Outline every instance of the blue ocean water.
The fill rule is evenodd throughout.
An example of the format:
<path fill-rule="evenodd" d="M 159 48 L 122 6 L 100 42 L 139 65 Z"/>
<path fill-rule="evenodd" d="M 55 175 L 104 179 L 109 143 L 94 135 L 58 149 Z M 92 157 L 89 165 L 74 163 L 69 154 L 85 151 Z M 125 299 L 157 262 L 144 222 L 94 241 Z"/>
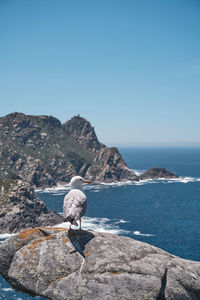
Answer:
<path fill-rule="evenodd" d="M 83 221 L 83 228 L 129 236 L 129 237 L 149 243 L 181 257 L 200 261 L 200 237 L 199 233 L 200 221 L 200 148 L 120 148 L 120 152 L 130 168 L 135 170 L 139 173 L 154 166 L 165 167 L 183 177 L 176 181 L 172 180 L 151 180 L 133 184 L 129 182 L 115 185 L 106 185 L 98 184 L 84 187 L 88 200 L 88 210 Z M 69 190 L 69 186 L 59 188 L 42 190 L 37 192 L 39 198 L 45 202 L 49 209 L 53 209 L 60 213 L 62 212 L 63 199 L 65 194 Z M 31 299 L 32 297 L 24 294 L 16 292 L 1 278 L 0 281 L 0 291 L 2 295 L 2 299 Z M 35 299 L 42 299 L 40 296 Z"/>

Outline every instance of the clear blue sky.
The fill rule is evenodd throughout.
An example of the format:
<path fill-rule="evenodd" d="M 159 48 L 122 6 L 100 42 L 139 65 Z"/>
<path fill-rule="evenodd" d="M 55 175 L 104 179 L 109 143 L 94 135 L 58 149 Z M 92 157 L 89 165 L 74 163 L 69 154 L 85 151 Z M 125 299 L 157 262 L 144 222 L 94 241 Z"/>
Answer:
<path fill-rule="evenodd" d="M 0 0 L 0 117 L 15 111 L 38 115 L 52 115 L 64 122 L 78 113 L 92 123 L 100 140 L 108 145 L 141 146 L 200 146 L 200 0 L 60 0 Z"/>

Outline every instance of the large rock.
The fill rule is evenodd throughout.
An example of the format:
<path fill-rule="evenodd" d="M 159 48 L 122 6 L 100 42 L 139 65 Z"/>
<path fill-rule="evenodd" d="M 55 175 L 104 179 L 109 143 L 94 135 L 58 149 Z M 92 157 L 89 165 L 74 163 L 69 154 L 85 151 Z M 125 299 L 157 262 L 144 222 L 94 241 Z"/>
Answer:
<path fill-rule="evenodd" d="M 97 233 L 93 231 L 68 230 L 61 228 L 37 228 L 23 231 L 19 234 L 4 241 L 0 246 L 0 273 L 16 288 L 35 295 L 40 295 L 55 300 L 77 299 L 92 300 L 108 299 L 145 300 L 194 300 L 200 299 L 200 262 L 189 261 L 179 258 L 151 245 L 128 238 L 102 233 Z"/>
<path fill-rule="evenodd" d="M 29 183 L 18 180 L 10 180 L 6 179 L 2 180 L 0 178 L 0 233 L 13 233 L 18 232 L 23 229 L 31 227 L 43 226 L 54 225 L 63 221 L 63 217 L 57 214 L 56 212 L 48 210 L 45 204 L 40 200 L 36 196 L 33 189 Z"/>
<path fill-rule="evenodd" d="M 154 168 L 149 169 L 139 176 L 140 181 L 141 180 L 152 179 L 167 179 L 178 178 L 180 177 L 176 174 L 170 171 L 165 168 L 154 167 Z"/>

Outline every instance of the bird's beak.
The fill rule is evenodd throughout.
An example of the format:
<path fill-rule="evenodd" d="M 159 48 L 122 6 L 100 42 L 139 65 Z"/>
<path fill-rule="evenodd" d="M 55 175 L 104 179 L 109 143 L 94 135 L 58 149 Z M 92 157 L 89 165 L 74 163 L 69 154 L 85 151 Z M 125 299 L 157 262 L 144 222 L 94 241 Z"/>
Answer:
<path fill-rule="evenodd" d="M 84 183 L 91 184 L 91 181 L 89 180 L 84 180 Z"/>

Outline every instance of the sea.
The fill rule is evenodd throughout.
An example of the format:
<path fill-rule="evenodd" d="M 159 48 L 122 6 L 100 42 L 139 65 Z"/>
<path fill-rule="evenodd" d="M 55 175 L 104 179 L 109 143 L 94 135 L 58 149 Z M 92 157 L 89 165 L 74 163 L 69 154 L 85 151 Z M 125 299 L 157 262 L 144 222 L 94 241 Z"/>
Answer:
<path fill-rule="evenodd" d="M 101 232 L 106 232 L 118 235 L 122 235 L 148 243 L 163 249 L 173 254 L 186 259 L 200 261 L 200 148 L 118 148 L 129 167 L 138 174 L 142 173 L 146 170 L 153 167 L 164 167 L 180 176 L 178 179 L 172 179 L 146 180 L 135 183 L 129 182 L 105 184 L 97 184 L 85 185 L 84 188 L 88 201 L 88 210 L 83 220 L 83 230 L 91 229 Z M 48 208 L 56 211 L 62 214 L 63 199 L 65 195 L 69 190 L 69 185 L 52 188 L 48 188 L 36 191 L 39 198 L 45 202 Z M 0 276 L 0 299 L 13 299 L 17 300 L 28 299 L 32 299 L 32 297 L 21 292 L 17 292 Z M 0 235 L 1 242 L 10 235 Z M 41 300 L 45 298 L 39 297 L 33 299 Z M 65 222 L 59 226 L 68 226 Z"/>

